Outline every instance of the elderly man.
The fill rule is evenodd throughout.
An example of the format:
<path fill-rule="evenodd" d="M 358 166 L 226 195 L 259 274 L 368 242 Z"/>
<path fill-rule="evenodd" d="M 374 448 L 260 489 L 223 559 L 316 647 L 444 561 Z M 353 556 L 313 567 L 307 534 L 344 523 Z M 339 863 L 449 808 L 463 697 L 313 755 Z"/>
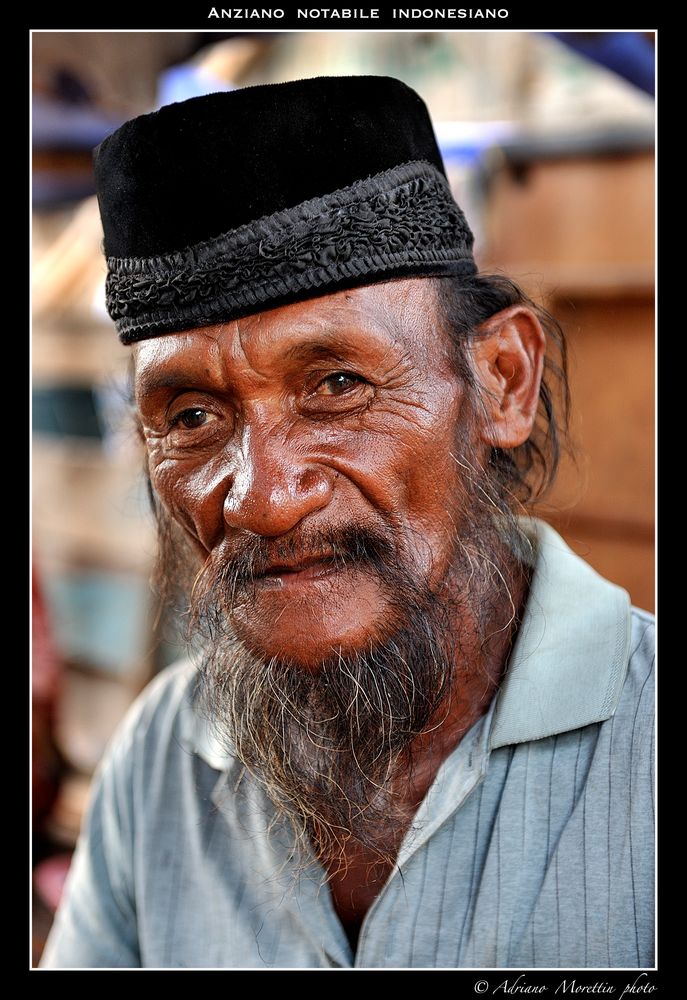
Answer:
<path fill-rule="evenodd" d="M 651 618 L 573 554 L 549 527 L 526 516 L 525 503 L 553 478 L 558 448 L 550 380 L 566 371 L 545 361 L 546 341 L 562 347 L 557 325 L 506 279 L 476 273 L 470 229 L 450 192 L 425 106 L 416 94 L 395 79 L 362 77 L 306 80 L 198 98 L 134 119 L 99 146 L 96 167 L 108 265 L 108 306 L 123 341 L 132 344 L 136 403 L 161 541 L 161 581 L 170 593 L 185 589 L 192 656 L 156 677 L 129 714 L 101 765 L 63 903 L 41 963 L 47 967 L 637 967 L 653 963 L 652 696 Z"/>

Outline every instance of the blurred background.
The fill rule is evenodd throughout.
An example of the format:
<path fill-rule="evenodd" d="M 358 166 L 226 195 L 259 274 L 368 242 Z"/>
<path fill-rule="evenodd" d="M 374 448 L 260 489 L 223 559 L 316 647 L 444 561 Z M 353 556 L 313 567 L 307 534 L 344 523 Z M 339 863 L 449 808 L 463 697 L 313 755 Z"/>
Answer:
<path fill-rule="evenodd" d="M 652 611 L 654 606 L 654 98 L 654 35 L 646 32 L 574 33 L 486 32 L 348 33 L 34 32 L 32 61 L 33 199 L 33 767 L 33 959 L 37 963 L 62 887 L 88 794 L 90 778 L 108 739 L 131 701 L 152 676 L 179 654 L 179 648 L 155 626 L 159 610 L 149 583 L 156 538 L 141 474 L 143 459 L 126 410 L 128 350 L 120 345 L 104 307 L 105 270 L 91 167 L 91 149 L 122 122 L 137 114 L 205 92 L 319 75 L 390 74 L 417 88 L 429 107 L 452 185 L 474 231 L 479 267 L 509 273 L 563 322 L 569 340 L 576 464 L 566 459 L 557 485 L 538 510 L 595 569 L 628 589 L 634 603 Z"/>

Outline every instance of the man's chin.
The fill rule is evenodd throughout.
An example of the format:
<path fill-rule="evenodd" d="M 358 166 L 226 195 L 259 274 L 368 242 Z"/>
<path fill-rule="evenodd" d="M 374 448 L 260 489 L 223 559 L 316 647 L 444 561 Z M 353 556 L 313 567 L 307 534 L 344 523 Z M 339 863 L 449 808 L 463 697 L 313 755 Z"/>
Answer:
<path fill-rule="evenodd" d="M 301 579 L 283 579 L 257 583 L 234 608 L 231 619 L 237 638 L 254 654 L 266 659 L 276 658 L 314 669 L 337 653 L 348 655 L 364 651 L 399 626 L 377 577 L 357 571 L 341 570 L 326 574 L 305 576 Z"/>

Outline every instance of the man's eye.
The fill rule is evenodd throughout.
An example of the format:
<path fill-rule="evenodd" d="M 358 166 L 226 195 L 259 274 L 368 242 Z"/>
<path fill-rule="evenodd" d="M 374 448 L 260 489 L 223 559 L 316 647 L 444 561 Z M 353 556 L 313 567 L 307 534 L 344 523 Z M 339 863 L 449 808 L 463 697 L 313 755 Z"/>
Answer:
<path fill-rule="evenodd" d="M 194 407 L 182 411 L 173 418 L 172 425 L 174 427 L 180 426 L 189 430 L 197 429 L 207 423 L 213 416 L 203 409 Z"/>
<path fill-rule="evenodd" d="M 335 396 L 344 394 L 365 381 L 361 377 L 352 373 L 344 372 L 336 372 L 322 380 L 318 385 L 316 391 L 320 395 L 328 395 Z"/>

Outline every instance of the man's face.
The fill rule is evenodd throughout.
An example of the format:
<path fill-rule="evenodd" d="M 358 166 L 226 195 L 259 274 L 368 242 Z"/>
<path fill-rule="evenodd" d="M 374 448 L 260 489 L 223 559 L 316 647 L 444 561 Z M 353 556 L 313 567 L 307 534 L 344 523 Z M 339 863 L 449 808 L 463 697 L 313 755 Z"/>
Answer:
<path fill-rule="evenodd" d="M 465 495 L 454 455 L 457 447 L 474 461 L 478 442 L 468 440 L 467 401 L 451 362 L 449 336 L 438 322 L 432 283 L 420 278 L 372 285 L 270 310 L 244 319 L 143 341 L 135 347 L 135 390 L 148 449 L 152 486 L 171 516 L 188 534 L 202 564 L 251 564 L 250 584 L 240 576 L 227 607 L 238 638 L 259 655 L 281 657 L 311 668 L 334 651 L 355 652 L 392 633 L 399 624 L 380 573 L 371 573 L 365 560 L 337 559 L 337 538 L 367 532 L 383 541 L 409 574 L 437 594 L 449 585 Z M 466 427 L 460 442 L 457 428 Z"/>

